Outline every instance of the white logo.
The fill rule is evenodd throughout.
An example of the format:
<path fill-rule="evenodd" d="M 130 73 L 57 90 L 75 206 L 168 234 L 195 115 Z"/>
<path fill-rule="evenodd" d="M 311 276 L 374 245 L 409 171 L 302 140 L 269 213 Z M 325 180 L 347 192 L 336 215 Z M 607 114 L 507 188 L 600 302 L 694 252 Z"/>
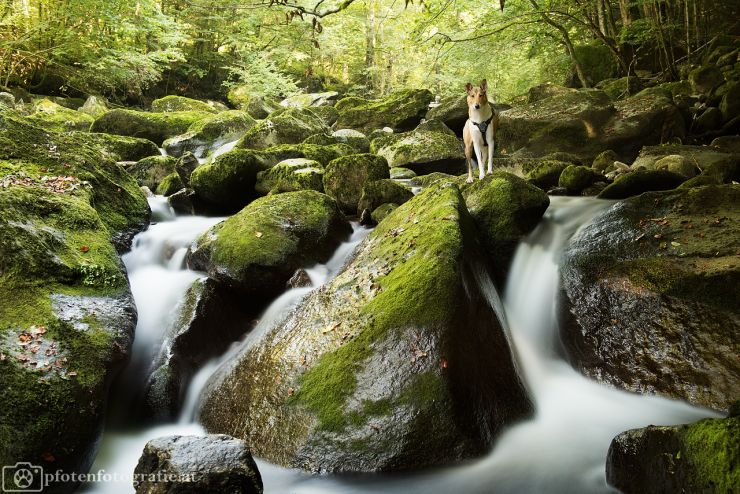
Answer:
<path fill-rule="evenodd" d="M 11 466 L 4 466 L 2 469 L 2 484 L 3 492 L 41 492 L 43 489 L 43 467 L 26 462 L 19 462 Z"/>

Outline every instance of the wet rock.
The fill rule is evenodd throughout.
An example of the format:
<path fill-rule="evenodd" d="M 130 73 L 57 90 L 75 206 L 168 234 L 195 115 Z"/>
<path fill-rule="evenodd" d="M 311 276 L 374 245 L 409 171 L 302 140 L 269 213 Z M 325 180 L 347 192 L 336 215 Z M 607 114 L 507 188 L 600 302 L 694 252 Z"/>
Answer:
<path fill-rule="evenodd" d="M 432 94 L 426 89 L 409 89 L 395 92 L 384 98 L 376 100 L 364 100 L 360 98 L 344 98 L 337 103 L 336 107 L 340 115 L 335 125 L 337 129 L 349 128 L 361 131 L 366 134 L 376 129 L 389 127 L 396 131 L 403 131 L 412 129 L 419 123 L 426 113 L 429 104 L 433 98 Z"/>
<path fill-rule="evenodd" d="M 303 158 L 294 158 L 282 161 L 274 166 L 258 173 L 255 189 L 259 194 L 265 195 L 272 192 L 278 193 L 302 190 L 315 190 L 323 193 L 323 182 L 324 168 L 319 162 Z"/>
<path fill-rule="evenodd" d="M 626 431 L 615 437 L 610 446 L 607 457 L 606 475 L 608 483 L 627 494 L 635 493 L 646 494 L 676 492 L 709 493 L 732 493 L 740 483 L 740 471 L 737 467 L 738 447 L 740 440 L 740 417 L 732 417 L 724 419 L 706 419 L 693 424 L 672 427 L 654 426 Z"/>
<path fill-rule="evenodd" d="M 606 150 L 595 157 L 592 163 L 592 169 L 599 173 L 605 173 L 609 168 L 613 166 L 614 162 L 619 160 L 619 156 L 615 152 L 611 150 Z"/>
<path fill-rule="evenodd" d="M 461 143 L 454 134 L 433 131 L 419 130 L 405 133 L 396 133 L 374 139 L 371 143 L 371 152 L 385 157 L 391 167 L 403 167 L 408 168 L 419 174 L 424 174 L 438 171 L 454 173 L 461 173 L 464 169 L 465 157 Z"/>
<path fill-rule="evenodd" d="M 327 260 L 336 246 L 351 232 L 351 227 L 332 198 L 315 191 L 306 190 L 268 196 L 256 200 L 236 214 L 207 231 L 197 240 L 195 248 L 188 256 L 188 263 L 192 268 L 208 272 L 209 276 L 220 283 L 238 290 L 244 295 L 252 296 L 255 300 L 276 296 L 284 290 L 285 284 L 298 268 L 314 263 Z"/>
<path fill-rule="evenodd" d="M 180 494 L 196 492 L 207 494 L 235 493 L 250 494 L 262 494 L 263 488 L 262 479 L 248 447 L 244 442 L 225 435 L 208 435 L 204 437 L 194 436 L 169 436 L 155 439 L 147 442 L 134 472 L 134 487 L 137 494 Z"/>
<path fill-rule="evenodd" d="M 740 262 L 737 255 L 740 219 L 740 191 L 735 185 L 702 187 L 668 192 L 650 192 L 617 203 L 597 217 L 573 239 L 565 253 L 561 272 L 567 323 L 562 325 L 561 336 L 574 366 L 590 377 L 634 392 L 659 394 L 720 410 L 727 408 L 736 397 L 740 384 L 740 366 L 737 360 L 737 335 L 740 328 L 740 302 L 736 288 L 740 279 Z"/>
<path fill-rule="evenodd" d="M 157 187 L 156 192 L 160 195 L 166 196 L 170 196 L 187 187 L 182 181 L 181 176 L 177 173 L 171 173 L 163 178 Z"/>
<path fill-rule="evenodd" d="M 156 190 L 165 177 L 175 172 L 175 167 L 176 159 L 169 156 L 156 155 L 147 157 L 126 168 L 126 171 L 134 177 L 139 185 L 148 187 L 151 190 Z"/>
<path fill-rule="evenodd" d="M 686 178 L 673 172 L 666 170 L 643 170 L 629 171 L 628 173 L 618 176 L 613 183 L 608 186 L 597 196 L 604 199 L 623 199 L 629 197 L 638 195 L 648 191 L 657 191 L 674 189 L 686 180 Z"/>
<path fill-rule="evenodd" d="M 501 428 L 530 414 L 531 406 L 515 372 L 505 337 L 489 304 L 471 276 L 481 268 L 474 225 L 456 185 L 427 189 L 383 221 L 361 245 L 354 259 L 327 287 L 312 291 L 287 319 L 244 348 L 208 385 L 200 409 L 200 420 L 210 432 L 231 432 L 248 441 L 256 454 L 272 462 L 316 472 L 359 472 L 403 470 L 446 464 L 486 453 Z"/>
<path fill-rule="evenodd" d="M 273 146 L 283 144 L 298 144 L 313 134 L 330 132 L 328 126 L 314 113 L 310 109 L 290 108 L 272 114 L 252 127 L 238 142 L 237 147 L 242 148 L 264 149 Z"/>
<path fill-rule="evenodd" d="M 286 284 L 286 288 L 298 288 L 311 286 L 312 282 L 306 270 L 301 268 L 302 269 L 298 269 Z"/>
<path fill-rule="evenodd" d="M 365 208 L 362 211 L 359 215 L 359 221 L 360 225 L 367 226 L 373 226 L 375 223 L 373 219 L 372 218 L 372 213 L 370 209 Z"/>
<path fill-rule="evenodd" d="M 414 197 L 413 193 L 406 187 L 391 179 L 382 179 L 368 182 L 364 185 L 360 199 L 357 208 L 357 214 L 360 215 L 363 211 L 367 209 L 369 214 L 384 203 L 394 203 L 400 205 Z"/>
<path fill-rule="evenodd" d="M 328 164 L 324 173 L 323 186 L 326 193 L 337 201 L 342 210 L 349 214 L 355 214 L 365 184 L 380 179 L 389 178 L 389 169 L 387 161 L 384 157 L 371 154 L 356 154 L 335 159 Z"/>
<path fill-rule="evenodd" d="M 268 168 L 261 156 L 252 150 L 235 149 L 217 157 L 213 162 L 197 167 L 190 176 L 191 185 L 196 194 L 200 199 L 225 212 L 232 212 L 237 211 L 258 196 L 255 187 L 258 173 Z"/>
<path fill-rule="evenodd" d="M 181 156 L 186 152 L 191 152 L 198 157 L 202 158 L 206 156 L 212 148 L 224 143 L 238 139 L 257 123 L 247 112 L 232 110 L 221 112 L 193 123 L 184 134 L 169 138 L 162 145 L 169 155 L 177 157 Z"/>
<path fill-rule="evenodd" d="M 168 138 L 185 133 L 193 123 L 209 116 L 209 112 L 193 111 L 183 111 L 162 113 L 148 112 L 125 109 L 114 109 L 95 119 L 90 128 L 91 132 L 99 132 L 127 136 L 144 138 L 152 141 L 159 145 Z"/>

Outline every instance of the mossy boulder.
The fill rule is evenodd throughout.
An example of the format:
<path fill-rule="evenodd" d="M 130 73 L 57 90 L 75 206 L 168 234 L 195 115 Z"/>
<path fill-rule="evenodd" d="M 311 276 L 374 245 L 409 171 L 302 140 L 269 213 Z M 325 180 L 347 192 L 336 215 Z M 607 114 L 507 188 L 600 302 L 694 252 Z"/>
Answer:
<path fill-rule="evenodd" d="M 156 188 L 156 193 L 162 195 L 166 196 L 170 196 L 186 187 L 182 180 L 178 173 L 171 173 L 163 178 Z"/>
<path fill-rule="evenodd" d="M 193 123 L 185 133 L 168 139 L 163 143 L 163 147 L 169 155 L 180 156 L 186 152 L 191 152 L 201 158 L 206 156 L 211 149 L 229 141 L 235 140 L 243 135 L 257 123 L 247 112 L 236 110 L 221 112 Z"/>
<path fill-rule="evenodd" d="M 433 98 L 432 94 L 426 89 L 410 89 L 395 92 L 382 99 L 374 100 L 353 100 L 351 104 L 341 104 L 345 100 L 340 100 L 337 105 L 340 115 L 334 126 L 338 129 L 349 128 L 361 131 L 366 134 L 377 128 L 389 127 L 397 131 L 403 131 L 413 129 L 425 115 L 429 104 Z"/>
<path fill-rule="evenodd" d="M 65 181 L 76 189 L 84 189 L 89 195 L 90 201 L 105 225 L 107 232 L 118 248 L 126 250 L 133 235 L 148 225 L 150 211 L 147 201 L 136 182 L 116 161 L 120 157 L 110 153 L 109 142 L 98 136 L 81 132 L 58 133 L 45 131 L 30 124 L 22 118 L 0 114 L 0 176 L 7 176 L 12 181 L 28 179 L 32 183 L 42 183 L 44 175 L 51 184 Z"/>
<path fill-rule="evenodd" d="M 569 194 L 578 194 L 595 182 L 600 177 L 590 167 L 573 165 L 570 165 L 563 170 L 558 179 L 558 186 L 566 189 Z"/>
<path fill-rule="evenodd" d="M 697 166 L 684 156 L 678 155 L 669 155 L 656 161 L 654 166 L 656 170 L 667 170 L 682 176 L 687 179 L 692 178 L 697 174 Z"/>
<path fill-rule="evenodd" d="M 47 99 L 42 99 L 33 104 L 34 111 L 26 117 L 28 121 L 37 126 L 49 131 L 62 132 L 75 130 L 80 131 L 88 131 L 95 118 L 85 113 L 66 108 Z"/>
<path fill-rule="evenodd" d="M 5 466 L 24 461 L 66 473 L 85 473 L 92 462 L 103 423 L 109 384 L 124 364 L 132 341 L 136 318 L 136 311 L 123 267 L 111 242 L 108 228 L 91 204 L 91 193 L 83 188 L 58 189 L 49 181 L 16 185 L 10 174 L 0 177 L 4 185 L 0 190 L 0 392 L 3 402 L 0 412 L 0 460 Z M 68 483 L 55 485 L 55 492 L 69 492 L 76 487 Z M 6 162 L 0 160 L 0 168 L 4 175 Z"/>
<path fill-rule="evenodd" d="M 437 171 L 453 173 L 461 173 L 464 168 L 465 156 L 461 145 L 456 136 L 447 133 L 417 130 L 405 133 L 396 133 L 374 139 L 371 144 L 371 152 L 385 157 L 391 167 L 403 167 L 408 168 L 419 174 L 426 174 Z"/>
<path fill-rule="evenodd" d="M 118 161 L 136 161 L 154 155 L 161 154 L 156 144 L 149 140 L 141 138 L 130 137 L 101 133 L 95 133 L 69 132 L 67 135 L 97 147 L 111 159 Z"/>
<path fill-rule="evenodd" d="M 550 97 L 570 93 L 576 93 L 577 89 L 569 88 L 548 82 L 529 88 L 527 92 L 527 103 L 535 103 Z"/>
<path fill-rule="evenodd" d="M 209 117 L 211 113 L 198 111 L 183 111 L 162 113 L 148 112 L 126 109 L 116 109 L 108 112 L 95 120 L 90 128 L 91 131 L 149 139 L 159 145 L 168 138 L 185 133 L 192 124 L 199 120 Z"/>
<path fill-rule="evenodd" d="M 283 111 L 274 113 L 251 128 L 240 140 L 236 147 L 245 148 L 262 149 L 281 144 L 298 144 L 313 134 L 330 132 L 328 127 L 311 109 L 290 108 Z"/>
<path fill-rule="evenodd" d="M 246 111 L 251 116 L 256 119 L 264 119 L 274 112 L 280 109 L 279 104 L 267 97 L 261 96 L 253 96 L 244 103 L 236 106 Z"/>
<path fill-rule="evenodd" d="M 328 92 L 312 93 L 303 93 L 294 95 L 287 98 L 280 102 L 281 106 L 290 108 L 291 107 L 301 108 L 312 107 L 318 107 L 332 105 L 335 103 L 339 94 L 335 91 L 326 91 Z"/>
<path fill-rule="evenodd" d="M 361 132 L 351 129 L 341 129 L 333 132 L 331 135 L 337 142 L 346 144 L 354 148 L 360 153 L 365 153 L 369 151 L 370 147 L 370 140 Z"/>
<path fill-rule="evenodd" d="M 91 95 L 85 101 L 83 105 L 78 108 L 78 111 L 86 114 L 94 118 L 94 119 L 99 117 L 106 113 L 109 110 L 106 103 L 104 98 L 99 96 Z"/>
<path fill-rule="evenodd" d="M 315 190 L 323 193 L 323 182 L 324 168 L 319 162 L 303 158 L 295 158 L 282 161 L 274 166 L 258 173 L 255 188 L 257 192 L 264 195 L 273 192 L 288 192 L 302 190 Z"/>
<path fill-rule="evenodd" d="M 208 384 L 200 408 L 200 419 L 209 432 L 230 433 L 247 441 L 256 455 L 278 464 L 318 472 L 368 472 L 416 469 L 450 463 L 488 453 L 495 436 L 507 425 L 526 417 L 532 409 L 514 367 L 504 332 L 474 277 L 480 266 L 474 262 L 481 258 L 474 226 L 457 187 L 450 185 L 426 190 L 384 219 L 359 247 L 355 257 L 324 289 L 311 291 L 285 321 L 268 329 L 256 344 L 246 346 Z"/>
<path fill-rule="evenodd" d="M 572 165 L 570 163 L 556 160 L 545 160 L 535 164 L 534 168 L 527 173 L 527 178 L 529 182 L 546 191 L 558 185 L 560 176 L 565 169 Z"/>
<path fill-rule="evenodd" d="M 213 113 L 217 113 L 218 111 L 215 106 L 203 101 L 176 95 L 169 95 L 162 98 L 156 99 L 151 103 L 151 112 L 173 112 L 192 111 Z"/>
<path fill-rule="evenodd" d="M 615 152 L 611 150 L 606 150 L 601 153 L 594 158 L 591 168 L 595 171 L 599 173 L 604 173 L 613 166 L 614 162 L 619 160 L 619 156 Z"/>
<path fill-rule="evenodd" d="M 303 143 L 301 144 L 290 144 L 273 146 L 258 152 L 268 166 L 272 166 L 287 159 L 303 158 L 313 160 L 319 162 L 322 166 L 326 166 L 329 162 L 340 157 L 355 154 L 357 150 L 345 144 L 320 145 Z"/>
<path fill-rule="evenodd" d="M 725 122 L 728 122 L 734 118 L 738 117 L 740 114 L 740 82 L 734 82 L 729 84 L 727 92 L 722 97 L 719 107 Z"/>
<path fill-rule="evenodd" d="M 740 460 L 740 417 L 735 416 L 723 419 L 706 419 L 689 425 L 673 426 L 654 426 L 626 431 L 615 437 L 610 446 L 607 457 L 606 472 L 607 481 L 622 492 L 638 492 L 646 494 L 655 494 L 668 492 L 725 493 L 734 492 L 740 484 L 740 470 L 737 465 Z"/>
<path fill-rule="evenodd" d="M 417 176 L 417 175 L 414 171 L 407 168 L 399 167 L 394 167 L 389 170 L 390 178 L 398 180 L 406 180 L 411 179 Z"/>
<path fill-rule="evenodd" d="M 170 156 L 155 155 L 145 158 L 126 168 L 126 171 L 134 177 L 139 185 L 148 187 L 152 191 L 156 190 L 165 177 L 171 174 L 175 173 L 175 167 L 176 159 Z"/>
<path fill-rule="evenodd" d="M 331 106 L 319 106 L 317 107 L 311 107 L 311 111 L 317 116 L 328 126 L 332 126 L 338 120 L 339 116 L 339 112 L 335 107 Z"/>
<path fill-rule="evenodd" d="M 217 157 L 214 161 L 197 167 L 190 176 L 190 184 L 198 197 L 207 202 L 226 212 L 233 212 L 237 211 L 259 195 L 254 191 L 258 173 L 268 168 L 261 156 L 253 150 L 235 149 Z"/>
<path fill-rule="evenodd" d="M 633 196 L 639 195 L 648 191 L 658 191 L 674 189 L 686 180 L 686 178 L 676 173 L 666 170 L 636 170 L 618 176 L 613 183 L 602 190 L 598 197 L 605 199 L 622 199 Z"/>
<path fill-rule="evenodd" d="M 692 128 L 693 132 L 699 134 L 718 129 L 721 127 L 724 120 L 721 110 L 716 107 L 710 107 L 705 109 L 702 113 L 695 118 Z"/>
<path fill-rule="evenodd" d="M 220 283 L 256 300 L 273 298 L 283 291 L 287 282 L 298 268 L 328 259 L 337 245 L 350 233 L 351 228 L 334 200 L 324 194 L 309 190 L 270 195 L 256 200 L 233 216 L 215 226 L 199 238 L 194 249 L 188 258 L 188 264 L 193 268 L 208 272 L 209 276 Z"/>
<path fill-rule="evenodd" d="M 716 174 L 721 172 L 724 181 L 733 180 L 733 170 L 737 170 L 740 160 L 739 156 L 731 151 L 719 149 L 714 147 L 673 144 L 658 146 L 644 146 L 632 165 L 634 169 L 644 168 L 650 170 L 656 169 L 660 160 L 669 156 L 680 156 L 687 162 L 693 165 L 703 173 Z"/>
<path fill-rule="evenodd" d="M 715 66 L 705 66 L 703 67 L 699 67 L 691 71 L 688 79 L 694 93 L 707 95 L 724 82 L 721 71 Z"/>
<path fill-rule="evenodd" d="M 406 187 L 391 179 L 383 179 L 368 182 L 364 185 L 360 199 L 357 208 L 357 215 L 360 216 L 364 210 L 368 209 L 371 213 L 384 203 L 393 203 L 400 205 L 413 198 L 414 194 Z"/>
<path fill-rule="evenodd" d="M 350 214 L 355 214 L 365 184 L 372 181 L 389 178 L 389 167 L 385 158 L 371 154 L 357 154 L 338 158 L 330 162 L 326 167 L 323 180 L 324 191 L 337 201 L 342 210 Z"/>
<path fill-rule="evenodd" d="M 468 118 L 468 113 L 467 96 L 463 94 L 456 96 L 449 96 L 441 99 L 438 105 L 430 108 L 426 115 L 426 120 L 434 120 L 442 122 L 459 136 L 462 136 L 464 126 Z"/>
<path fill-rule="evenodd" d="M 463 188 L 463 195 L 468 209 L 479 231 L 484 248 L 494 265 L 497 280 L 503 285 L 510 262 L 520 241 L 538 225 L 550 202 L 545 192 L 521 178 L 507 172 L 497 171 L 492 174 Z"/>
<path fill-rule="evenodd" d="M 377 224 L 384 220 L 388 216 L 400 206 L 394 203 L 385 203 L 373 210 L 371 214 L 371 218 L 373 222 Z"/>
<path fill-rule="evenodd" d="M 737 334 L 740 329 L 740 294 L 736 288 L 740 282 L 740 260 L 737 255 L 740 236 L 740 186 L 725 185 L 646 193 L 617 203 L 604 211 L 576 235 L 565 252 L 561 273 L 567 319 L 561 327 L 561 336 L 573 365 L 590 377 L 633 392 L 658 394 L 719 410 L 727 409 L 740 388 L 740 365 L 736 357 L 738 350 Z"/>
<path fill-rule="evenodd" d="M 435 172 L 420 176 L 414 179 L 412 183 L 421 187 L 428 187 L 437 182 L 441 180 L 444 181 L 451 181 L 457 183 L 461 185 L 463 181 L 459 179 L 459 177 L 445 173 L 439 172 Z"/>
<path fill-rule="evenodd" d="M 638 77 L 632 76 L 628 76 L 617 79 L 611 79 L 607 81 L 604 81 L 596 86 L 602 90 L 614 100 L 620 100 L 635 94 L 641 90 L 643 86 Z"/>
<path fill-rule="evenodd" d="M 421 131 L 436 132 L 448 134 L 452 136 L 456 136 L 455 132 L 442 122 L 438 120 L 430 119 L 432 120 L 425 120 L 417 126 L 414 130 L 417 131 Z"/>

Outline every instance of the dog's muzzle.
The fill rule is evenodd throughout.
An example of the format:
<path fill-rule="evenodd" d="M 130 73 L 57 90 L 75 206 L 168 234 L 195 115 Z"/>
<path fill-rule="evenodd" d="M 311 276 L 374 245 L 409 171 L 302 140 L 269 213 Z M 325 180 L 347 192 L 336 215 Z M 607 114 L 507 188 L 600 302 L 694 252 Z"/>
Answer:
<path fill-rule="evenodd" d="M 480 105 L 479 104 L 475 104 L 474 107 L 476 109 L 480 109 Z"/>

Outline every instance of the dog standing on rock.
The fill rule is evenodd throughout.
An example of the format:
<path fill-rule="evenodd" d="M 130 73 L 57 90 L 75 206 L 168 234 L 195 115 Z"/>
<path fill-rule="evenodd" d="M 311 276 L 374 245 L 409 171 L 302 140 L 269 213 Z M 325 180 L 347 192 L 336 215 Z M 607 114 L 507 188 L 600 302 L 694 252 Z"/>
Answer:
<path fill-rule="evenodd" d="M 484 78 L 479 87 L 475 87 L 468 83 L 466 85 L 468 112 L 469 117 L 463 129 L 463 138 L 465 149 L 465 154 L 468 166 L 468 183 L 473 183 L 473 166 L 472 159 L 474 150 L 479 169 L 479 179 L 484 179 L 484 164 L 483 157 L 487 154 L 487 173 L 492 174 L 492 161 L 496 134 L 499 123 L 499 118 L 487 97 L 487 82 Z"/>

